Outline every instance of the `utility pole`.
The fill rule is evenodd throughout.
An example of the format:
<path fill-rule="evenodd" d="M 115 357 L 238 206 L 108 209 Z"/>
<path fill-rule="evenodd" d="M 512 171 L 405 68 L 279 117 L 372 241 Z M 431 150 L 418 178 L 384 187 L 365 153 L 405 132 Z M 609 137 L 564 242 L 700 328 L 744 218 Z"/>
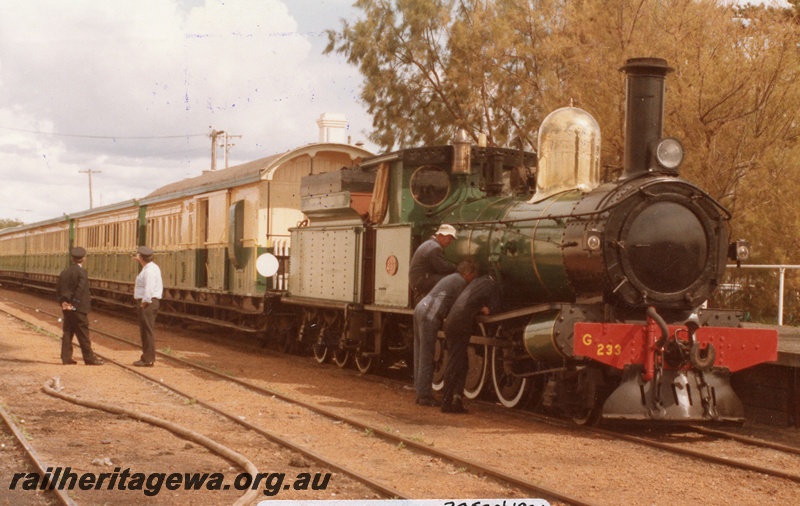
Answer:
<path fill-rule="evenodd" d="M 223 131 L 219 131 L 212 129 L 210 134 L 211 142 L 211 171 L 216 171 L 217 155 L 216 151 L 217 147 L 217 137 L 222 134 L 226 133 Z"/>
<path fill-rule="evenodd" d="M 243 135 L 230 135 L 226 132 L 224 136 L 225 158 L 225 168 L 228 168 L 228 155 L 231 147 L 235 146 L 235 144 L 230 144 L 228 139 L 237 138 L 241 138 Z"/>
<path fill-rule="evenodd" d="M 235 144 L 229 144 L 229 139 L 242 137 L 242 135 L 230 135 L 225 131 L 219 131 L 212 129 L 210 136 L 212 144 L 211 159 L 211 171 L 215 171 L 217 163 L 217 149 L 218 145 L 224 149 L 225 168 L 228 168 L 228 156 L 231 146 L 232 148 Z M 223 138 L 222 142 L 218 144 L 217 140 L 221 135 Z"/>
<path fill-rule="evenodd" d="M 79 173 L 87 173 L 89 178 L 89 189 L 90 209 L 94 208 L 93 207 L 93 202 L 92 179 L 92 174 L 101 173 L 101 171 L 97 171 L 90 169 L 87 170 L 79 171 Z"/>

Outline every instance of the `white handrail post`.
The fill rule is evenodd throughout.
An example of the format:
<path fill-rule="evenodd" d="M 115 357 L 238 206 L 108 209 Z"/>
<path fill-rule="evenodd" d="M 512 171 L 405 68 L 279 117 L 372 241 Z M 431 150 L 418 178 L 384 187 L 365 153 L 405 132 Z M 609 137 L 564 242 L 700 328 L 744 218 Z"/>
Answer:
<path fill-rule="evenodd" d="M 770 269 L 775 269 L 779 270 L 779 288 L 778 311 L 778 325 L 782 327 L 783 323 L 784 293 L 785 275 L 786 269 L 800 269 L 800 265 L 776 264 L 770 265 L 737 265 L 736 268 Z"/>
<path fill-rule="evenodd" d="M 784 283 L 786 267 L 779 267 L 779 290 L 778 313 L 778 325 L 781 326 L 783 325 L 783 317 L 784 295 Z"/>

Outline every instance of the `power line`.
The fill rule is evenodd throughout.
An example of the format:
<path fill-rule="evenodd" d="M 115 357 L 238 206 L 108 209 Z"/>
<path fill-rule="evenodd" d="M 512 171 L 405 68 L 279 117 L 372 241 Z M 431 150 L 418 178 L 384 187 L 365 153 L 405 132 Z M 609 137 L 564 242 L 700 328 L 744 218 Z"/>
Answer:
<path fill-rule="evenodd" d="M 0 126 L 0 129 L 8 130 L 53 136 L 72 137 L 80 138 L 103 139 L 166 139 L 177 138 L 200 137 L 208 137 L 207 133 L 199 134 L 173 135 L 174 136 L 100 136 L 92 135 L 70 134 L 36 131 Z"/>

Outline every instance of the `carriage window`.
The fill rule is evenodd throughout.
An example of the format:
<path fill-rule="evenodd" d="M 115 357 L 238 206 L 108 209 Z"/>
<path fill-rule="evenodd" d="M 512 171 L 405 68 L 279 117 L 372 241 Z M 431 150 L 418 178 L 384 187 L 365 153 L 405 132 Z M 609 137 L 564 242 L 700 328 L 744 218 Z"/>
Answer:
<path fill-rule="evenodd" d="M 416 170 L 411 177 L 410 186 L 411 192 L 414 200 L 423 206 L 430 207 L 438 205 L 448 196 L 450 187 L 449 175 L 446 171 L 434 166 L 422 166 Z"/>

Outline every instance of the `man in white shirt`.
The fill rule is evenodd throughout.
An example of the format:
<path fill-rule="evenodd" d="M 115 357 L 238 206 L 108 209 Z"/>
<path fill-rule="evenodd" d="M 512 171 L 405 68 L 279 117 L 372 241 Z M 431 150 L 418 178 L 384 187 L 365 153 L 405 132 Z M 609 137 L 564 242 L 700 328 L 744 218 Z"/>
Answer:
<path fill-rule="evenodd" d="M 146 246 L 140 246 L 135 257 L 142 267 L 135 281 L 134 297 L 137 304 L 142 350 L 141 359 L 133 363 L 134 366 L 147 367 L 153 367 L 155 360 L 155 346 L 154 335 L 156 319 L 163 293 L 162 278 L 160 268 L 153 261 L 154 250 Z"/>

